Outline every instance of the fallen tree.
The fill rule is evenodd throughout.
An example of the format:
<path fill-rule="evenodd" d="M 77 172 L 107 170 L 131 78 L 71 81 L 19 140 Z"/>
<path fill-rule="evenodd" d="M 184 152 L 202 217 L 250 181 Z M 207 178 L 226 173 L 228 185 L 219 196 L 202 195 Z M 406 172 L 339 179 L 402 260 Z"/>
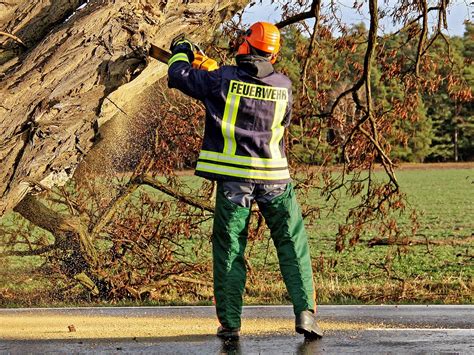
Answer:
<path fill-rule="evenodd" d="M 150 43 L 166 47 L 177 34 L 185 33 L 195 40 L 204 41 L 210 38 L 216 27 L 237 10 L 245 5 L 246 1 L 232 0 L 188 2 L 174 1 L 91 1 L 83 8 L 74 12 L 78 6 L 84 5 L 85 1 L 69 0 L 51 1 L 11 1 L 5 5 L 9 11 L 1 18 L 0 29 L 21 39 L 23 45 L 17 43 L 10 37 L 1 36 L 3 49 L 1 60 L 0 109 L 0 161 L 2 168 L 0 172 L 0 215 L 17 205 L 30 189 L 29 179 L 47 186 L 64 183 L 73 173 L 78 164 L 100 136 L 99 126 L 111 119 L 127 102 L 134 102 L 143 90 L 165 74 L 165 66 L 155 63 L 150 63 L 147 54 Z"/>
<path fill-rule="evenodd" d="M 168 1 L 105 1 L 65 0 L 53 1 L 2 1 L 3 10 L 0 19 L 0 73 L 1 77 L 0 94 L 2 101 L 0 108 L 0 216 L 12 209 L 37 226 L 54 235 L 54 242 L 35 249 L 37 255 L 54 250 L 67 255 L 62 264 L 65 274 L 75 279 L 96 295 L 99 291 L 96 284 L 100 277 L 101 267 L 93 241 L 97 229 L 92 226 L 93 222 L 77 206 L 71 207 L 68 214 L 58 212 L 29 192 L 48 190 L 52 187 L 63 185 L 71 178 L 80 162 L 107 131 L 99 128 L 110 121 L 108 131 L 112 132 L 127 118 L 123 107 L 131 109 L 140 104 L 140 94 L 166 73 L 166 66 L 148 58 L 150 43 L 166 47 L 176 35 L 184 33 L 194 40 L 202 43 L 210 39 L 217 26 L 248 2 L 240 0 L 205 1 L 194 2 Z M 101 160 L 100 154 L 88 156 L 89 165 L 93 165 L 94 160 Z M 110 291 L 110 280 L 104 280 L 104 288 Z M 86 175 L 75 176 L 78 184 Z"/>

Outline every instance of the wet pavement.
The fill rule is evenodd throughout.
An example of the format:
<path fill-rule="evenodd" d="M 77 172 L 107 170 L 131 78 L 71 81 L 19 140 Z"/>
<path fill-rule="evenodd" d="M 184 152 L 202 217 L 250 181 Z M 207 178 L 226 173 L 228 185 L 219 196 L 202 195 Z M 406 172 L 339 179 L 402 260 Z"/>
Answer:
<path fill-rule="evenodd" d="M 372 325 L 363 329 L 343 330 L 334 329 L 326 332 L 324 339 L 306 343 L 300 335 L 276 332 L 263 335 L 243 335 L 239 342 L 222 342 L 212 334 L 207 335 L 150 337 L 107 339 L 60 339 L 28 340 L 20 339 L 0 340 L 0 353 L 82 353 L 91 352 L 120 353 L 193 354 L 290 354 L 393 353 L 451 353 L 474 354 L 474 306 L 319 306 L 318 311 L 319 319 L 323 322 L 363 323 Z M 12 315 L 20 317 L 24 315 L 72 315 L 127 317 L 160 317 L 213 318 L 215 313 L 213 307 L 141 307 L 135 308 L 14 309 L 0 309 L 0 315 Z M 292 307 L 284 306 L 254 307 L 244 307 L 243 319 L 249 318 L 266 319 L 293 319 Z"/>

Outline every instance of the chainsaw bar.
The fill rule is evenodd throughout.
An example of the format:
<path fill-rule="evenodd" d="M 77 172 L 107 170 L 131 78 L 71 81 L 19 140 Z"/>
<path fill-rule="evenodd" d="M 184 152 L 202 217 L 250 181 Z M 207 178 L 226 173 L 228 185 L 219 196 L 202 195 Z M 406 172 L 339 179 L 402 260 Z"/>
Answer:
<path fill-rule="evenodd" d="M 151 45 L 149 55 L 154 58 L 165 64 L 167 64 L 172 55 L 171 53 L 167 51 L 152 44 Z"/>

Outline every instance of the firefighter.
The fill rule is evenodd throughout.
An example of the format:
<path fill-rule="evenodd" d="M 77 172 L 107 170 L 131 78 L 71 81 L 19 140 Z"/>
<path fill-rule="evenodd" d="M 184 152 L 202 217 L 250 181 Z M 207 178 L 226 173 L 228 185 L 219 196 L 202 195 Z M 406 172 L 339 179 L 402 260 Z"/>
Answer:
<path fill-rule="evenodd" d="M 168 63 L 169 86 L 203 102 L 206 108 L 205 130 L 202 146 L 194 174 L 217 182 L 217 190 L 212 239 L 214 290 L 217 317 L 221 325 L 216 334 L 223 338 L 238 338 L 241 324 L 242 296 L 246 280 L 246 268 L 244 260 L 244 251 L 247 243 L 248 227 L 252 202 L 256 202 L 271 232 L 271 237 L 277 250 L 281 272 L 292 302 L 295 315 L 295 330 L 309 338 L 318 338 L 323 335 L 316 322 L 313 277 L 308 243 L 301 213 L 291 182 L 285 150 L 284 133 L 290 122 L 292 103 L 291 82 L 286 76 L 276 72 L 273 67 L 280 47 L 280 32 L 275 25 L 264 22 L 256 22 L 240 37 L 235 66 L 224 66 L 214 71 L 194 70 L 191 65 L 194 59 L 193 44 L 184 38 L 173 41 L 171 46 L 172 56 Z"/>

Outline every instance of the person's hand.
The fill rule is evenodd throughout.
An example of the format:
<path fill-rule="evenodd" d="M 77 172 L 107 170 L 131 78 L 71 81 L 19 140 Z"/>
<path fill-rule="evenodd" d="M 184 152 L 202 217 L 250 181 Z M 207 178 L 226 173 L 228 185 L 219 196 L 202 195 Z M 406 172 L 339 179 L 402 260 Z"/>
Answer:
<path fill-rule="evenodd" d="M 192 63 L 194 59 L 194 46 L 192 42 L 187 39 L 182 35 L 183 36 L 179 36 L 172 41 L 170 48 L 173 55 L 177 53 L 183 53 L 187 54 L 190 63 Z"/>

